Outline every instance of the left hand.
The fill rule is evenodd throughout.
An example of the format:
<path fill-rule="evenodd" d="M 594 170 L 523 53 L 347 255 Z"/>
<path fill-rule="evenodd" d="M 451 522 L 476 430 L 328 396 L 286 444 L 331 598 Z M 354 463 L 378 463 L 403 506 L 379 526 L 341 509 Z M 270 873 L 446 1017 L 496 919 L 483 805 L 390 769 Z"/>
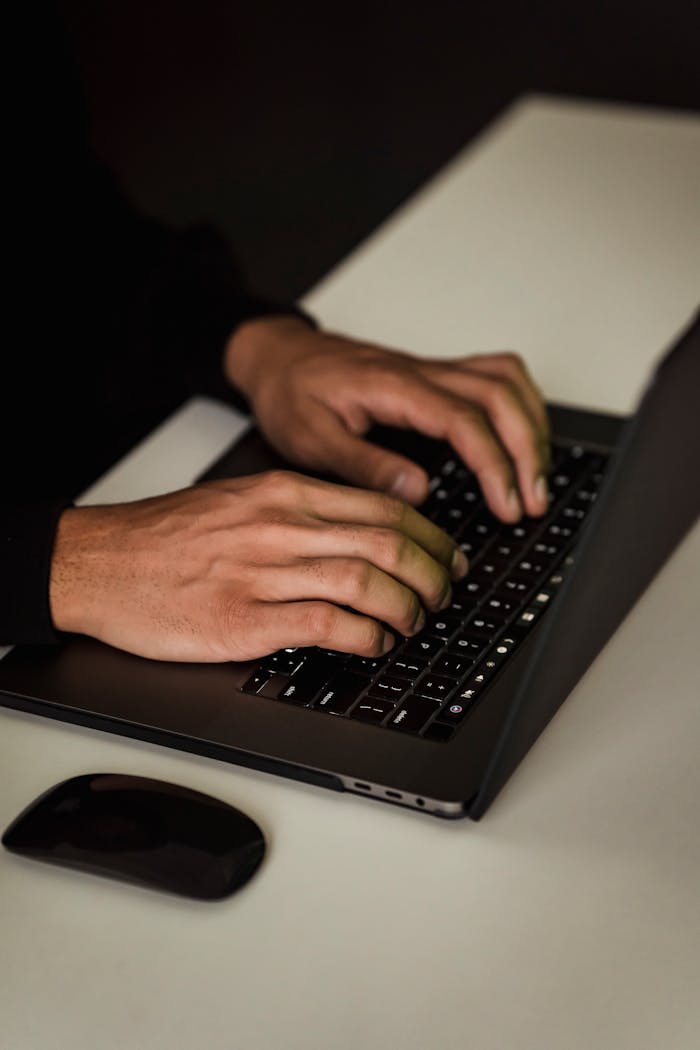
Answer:
<path fill-rule="evenodd" d="M 409 459 L 368 442 L 364 436 L 374 422 L 408 428 L 448 441 L 466 465 L 477 474 L 486 502 L 494 514 L 506 522 L 518 521 L 522 514 L 541 515 L 548 506 L 546 476 L 549 465 L 549 427 L 543 398 L 521 359 L 513 353 L 494 353 L 445 360 L 423 358 L 314 329 L 296 317 L 256 318 L 237 329 L 226 347 L 225 368 L 228 379 L 247 396 L 262 432 L 279 452 L 302 467 L 332 473 L 359 486 L 390 492 L 416 507 L 427 497 L 429 480 L 425 471 Z"/>

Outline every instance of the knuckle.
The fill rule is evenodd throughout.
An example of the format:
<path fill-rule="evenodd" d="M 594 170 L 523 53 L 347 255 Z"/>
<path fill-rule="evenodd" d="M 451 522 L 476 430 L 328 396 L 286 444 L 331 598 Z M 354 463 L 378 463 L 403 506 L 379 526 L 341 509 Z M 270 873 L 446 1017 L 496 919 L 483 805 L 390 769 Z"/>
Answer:
<path fill-rule="evenodd" d="M 407 555 L 408 549 L 408 539 L 402 534 L 394 530 L 386 529 L 380 531 L 378 536 L 379 546 L 384 558 L 390 569 L 395 569 L 403 563 Z"/>
<path fill-rule="evenodd" d="M 349 597 L 357 599 L 365 595 L 369 588 L 372 575 L 372 568 L 369 563 L 361 559 L 355 559 L 343 562 L 338 566 L 340 578 Z"/>
<path fill-rule="evenodd" d="M 324 641 L 332 638 L 337 626 L 339 611 L 328 603 L 320 602 L 310 603 L 305 613 L 305 632 L 312 641 Z"/>
<path fill-rule="evenodd" d="M 222 635 L 226 642 L 230 642 L 235 639 L 237 644 L 246 647 L 251 631 L 251 620 L 249 604 L 241 594 L 231 592 L 221 601 L 219 609 L 219 622 Z"/>
<path fill-rule="evenodd" d="M 513 374 L 521 374 L 525 372 L 525 364 L 521 355 L 514 351 L 507 350 L 509 351 L 503 351 L 500 356 L 501 361 L 511 370 Z"/>
<path fill-rule="evenodd" d="M 276 469 L 265 472 L 261 477 L 263 486 L 273 495 L 279 497 L 289 497 L 294 495 L 299 492 L 301 485 L 301 480 L 300 476 L 293 472 L 280 469 Z"/>

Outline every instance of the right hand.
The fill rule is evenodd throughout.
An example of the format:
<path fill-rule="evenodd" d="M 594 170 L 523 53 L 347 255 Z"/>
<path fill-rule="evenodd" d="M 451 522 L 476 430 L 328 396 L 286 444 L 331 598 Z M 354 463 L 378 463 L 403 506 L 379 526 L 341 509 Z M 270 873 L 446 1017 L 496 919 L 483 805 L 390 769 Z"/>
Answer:
<path fill-rule="evenodd" d="M 332 484 L 291 472 L 274 471 L 242 478 L 210 482 L 158 497 L 116 505 L 69 508 L 61 517 L 53 553 L 50 588 L 51 613 L 57 630 L 86 634 L 121 649 L 152 659 L 205 662 L 250 660 L 288 646 L 318 646 L 377 657 L 395 641 L 383 624 L 406 636 L 421 630 L 426 610 L 436 611 L 449 603 L 452 581 L 466 575 L 466 559 L 447 535 L 403 501 L 384 494 Z"/>

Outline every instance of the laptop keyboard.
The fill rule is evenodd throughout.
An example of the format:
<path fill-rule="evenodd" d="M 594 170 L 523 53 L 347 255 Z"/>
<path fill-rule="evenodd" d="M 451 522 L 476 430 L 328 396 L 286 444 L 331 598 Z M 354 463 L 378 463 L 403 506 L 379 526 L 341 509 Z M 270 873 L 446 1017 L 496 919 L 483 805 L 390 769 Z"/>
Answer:
<path fill-rule="evenodd" d="M 429 615 L 424 629 L 410 638 L 397 637 L 397 645 L 385 656 L 371 658 L 315 648 L 285 648 L 263 659 L 242 687 L 243 692 L 399 732 L 415 734 L 434 741 L 447 741 L 477 706 L 488 686 L 547 611 L 572 562 L 581 529 L 594 502 L 608 457 L 576 446 L 553 445 L 549 511 L 543 518 L 524 518 L 515 525 L 505 524 L 488 511 L 474 475 L 452 455 L 446 455 L 433 472 L 429 497 L 419 510 L 453 537 L 470 561 L 469 575 L 453 586 L 452 605 L 441 612 Z"/>

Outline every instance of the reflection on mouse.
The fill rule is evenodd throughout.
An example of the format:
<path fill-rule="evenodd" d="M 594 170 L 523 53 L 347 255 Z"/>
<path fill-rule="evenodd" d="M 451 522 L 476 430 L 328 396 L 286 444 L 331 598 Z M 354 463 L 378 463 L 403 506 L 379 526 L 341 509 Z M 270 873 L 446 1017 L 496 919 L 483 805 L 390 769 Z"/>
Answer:
<path fill-rule="evenodd" d="M 121 774 L 90 774 L 71 778 L 48 790 L 26 808 L 7 829 L 2 838 L 3 845 L 14 853 L 202 900 L 224 899 L 249 880 L 261 864 L 266 845 L 262 830 L 251 818 L 227 803 L 184 787 L 153 779 Z"/>

